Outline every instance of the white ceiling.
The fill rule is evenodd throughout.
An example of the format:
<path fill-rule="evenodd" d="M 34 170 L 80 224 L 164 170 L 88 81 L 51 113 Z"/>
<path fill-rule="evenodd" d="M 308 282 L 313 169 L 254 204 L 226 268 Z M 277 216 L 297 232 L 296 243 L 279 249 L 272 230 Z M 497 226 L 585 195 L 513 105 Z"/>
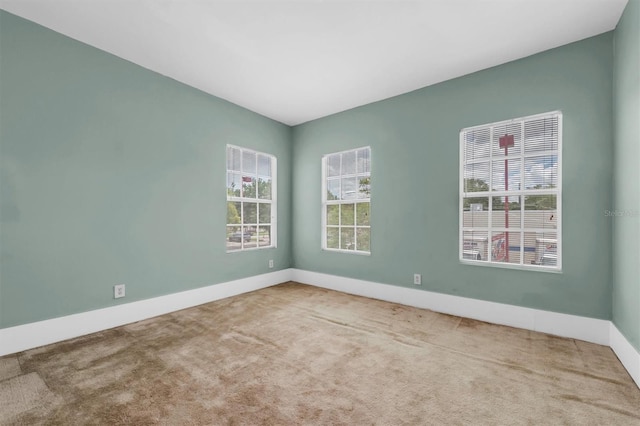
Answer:
<path fill-rule="evenodd" d="M 286 124 L 294 125 L 477 71 L 614 29 L 626 4 L 627 0 L 344 0 L 253 0 L 0 0 L 1 8 L 142 66 Z"/>

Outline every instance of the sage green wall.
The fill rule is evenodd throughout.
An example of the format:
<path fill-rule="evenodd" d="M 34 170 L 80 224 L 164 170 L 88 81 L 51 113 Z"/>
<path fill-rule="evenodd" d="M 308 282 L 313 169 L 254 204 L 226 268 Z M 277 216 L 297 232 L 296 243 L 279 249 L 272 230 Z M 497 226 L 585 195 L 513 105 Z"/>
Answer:
<path fill-rule="evenodd" d="M 297 268 L 413 288 L 413 273 L 424 274 L 421 289 L 462 296 L 603 319 L 611 319 L 611 223 L 602 213 L 611 206 L 612 164 L 612 33 L 607 33 L 513 62 L 294 127 L 293 166 L 293 244 L 294 264 Z M 560 109 L 564 115 L 563 162 L 563 270 L 561 274 L 464 265 L 458 262 L 459 131 L 464 127 Z M 321 251 L 321 158 L 323 154 L 366 145 L 372 146 L 371 256 Z"/>
<path fill-rule="evenodd" d="M 11 15 L 0 11 L 0 223 L 1 229 L 0 328 L 133 301 L 267 272 L 267 259 L 274 258 L 278 269 L 291 267 L 410 287 L 413 273 L 423 273 L 422 289 L 561 312 L 608 319 L 612 316 L 622 332 L 638 346 L 637 240 L 618 238 L 638 230 L 636 222 L 605 217 L 612 205 L 613 143 L 613 32 L 299 126 L 292 129 L 201 92 Z M 460 128 L 558 109 L 564 112 L 563 204 L 564 271 L 560 274 L 461 265 L 457 260 L 459 132 Z M 228 142 L 275 154 L 278 158 L 279 196 L 279 248 L 226 255 L 224 251 L 224 148 Z M 366 145 L 373 148 L 372 256 L 362 256 L 325 252 L 320 249 L 320 159 L 323 154 Z M 639 101 L 624 94 L 637 88 L 638 1 L 631 0 L 616 34 L 616 112 L 616 180 L 631 186 L 629 191 L 616 191 L 616 209 L 638 208 L 638 137 L 633 126 Z M 112 284 L 127 283 L 127 298 L 112 300 Z M 612 248 L 630 256 L 612 261 Z M 634 175 L 636 184 L 626 182 Z"/>
<path fill-rule="evenodd" d="M 0 12 L 1 217 L 0 327 L 6 327 L 119 304 L 269 272 L 268 259 L 275 259 L 276 270 L 290 267 L 290 174 L 291 132 L 290 128 L 5 12 Z M 279 235 L 277 249 L 228 254 L 225 250 L 225 149 L 227 142 L 271 153 L 278 157 L 278 191 Z M 113 300 L 112 285 L 125 282 L 127 297 Z"/>
<path fill-rule="evenodd" d="M 640 351 L 640 81 L 640 0 L 630 0 L 615 31 L 614 70 L 614 197 L 613 210 L 622 215 L 609 217 L 613 227 L 613 321 L 619 330 L 636 349 Z"/>

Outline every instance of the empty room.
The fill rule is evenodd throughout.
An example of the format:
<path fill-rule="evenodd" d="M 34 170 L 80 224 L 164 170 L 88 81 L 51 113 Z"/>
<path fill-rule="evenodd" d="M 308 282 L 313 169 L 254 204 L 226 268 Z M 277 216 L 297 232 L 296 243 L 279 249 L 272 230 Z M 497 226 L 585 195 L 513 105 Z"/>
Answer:
<path fill-rule="evenodd" d="M 0 425 L 113 425 L 486 424 L 640 425 L 640 0 L 345 0 L 255 1 L 153 0 L 0 0 Z"/>

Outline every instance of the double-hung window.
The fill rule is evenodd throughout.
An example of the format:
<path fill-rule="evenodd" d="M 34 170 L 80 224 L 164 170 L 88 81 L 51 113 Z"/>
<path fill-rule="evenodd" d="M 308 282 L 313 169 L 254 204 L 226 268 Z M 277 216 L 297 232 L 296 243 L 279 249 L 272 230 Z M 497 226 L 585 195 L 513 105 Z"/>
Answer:
<path fill-rule="evenodd" d="M 460 213 L 459 258 L 465 263 L 487 264 L 524 268 L 554 270 L 559 271 L 561 267 L 561 165 L 562 119 L 560 111 L 543 114 L 463 129 L 460 133 Z"/>
<path fill-rule="evenodd" d="M 369 146 L 357 149 L 325 155 L 322 159 L 323 180 L 322 191 L 322 249 L 337 251 L 366 254 L 370 254 L 370 239 L 371 235 L 370 216 L 371 185 L 371 150 Z"/>
<path fill-rule="evenodd" d="M 276 247 L 276 158 L 271 155 L 239 147 L 228 145 L 226 157 L 227 201 L 226 246 L 228 252 L 242 250 L 272 247 Z"/>

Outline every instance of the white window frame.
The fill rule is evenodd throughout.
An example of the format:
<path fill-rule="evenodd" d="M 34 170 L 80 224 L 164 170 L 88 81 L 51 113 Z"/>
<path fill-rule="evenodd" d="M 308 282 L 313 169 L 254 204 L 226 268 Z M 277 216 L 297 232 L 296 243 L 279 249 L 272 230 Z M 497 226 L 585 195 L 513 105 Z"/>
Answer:
<path fill-rule="evenodd" d="M 322 183 L 321 222 L 322 226 L 321 237 L 322 241 L 321 245 L 323 250 L 334 252 L 347 253 L 362 255 L 371 255 L 371 194 L 370 189 L 371 167 L 371 157 L 372 151 L 370 146 L 364 146 L 358 148 L 337 152 L 328 153 L 322 157 Z M 368 198 L 360 198 L 332 200 L 327 200 L 328 186 L 327 184 L 329 180 L 348 178 L 357 178 L 365 176 L 369 178 L 369 187 Z M 338 215 L 339 221 L 339 225 L 327 225 L 327 206 L 332 205 L 343 205 L 345 204 L 355 204 L 354 215 L 354 249 L 348 249 L 340 248 L 342 244 L 342 228 L 351 227 L 351 225 L 343 225 L 341 222 L 341 214 Z M 342 169 L 340 175 L 329 177 L 327 173 L 327 159 L 333 156 L 347 154 L 352 152 L 356 154 L 356 168 L 355 173 L 349 174 L 342 174 Z M 368 225 L 357 225 L 357 204 L 369 204 Z M 358 245 L 357 241 L 358 229 L 369 229 L 369 250 L 357 250 Z M 358 167 L 357 152 L 368 149 L 369 172 L 358 172 Z M 327 247 L 327 231 L 328 227 L 333 227 L 338 229 L 338 248 Z"/>
<path fill-rule="evenodd" d="M 227 144 L 225 152 L 225 191 L 227 195 L 225 207 L 228 208 L 228 202 L 234 202 L 247 203 L 270 204 L 270 238 L 269 245 L 260 246 L 259 241 L 256 239 L 256 246 L 245 247 L 244 234 L 245 236 L 245 226 L 252 228 L 253 224 L 244 224 L 244 208 L 239 212 L 240 218 L 240 224 L 225 224 L 225 244 L 227 253 L 232 253 L 255 250 L 277 248 L 277 159 L 274 155 L 234 145 Z M 242 170 L 244 153 L 256 154 L 256 168 L 254 173 L 246 172 L 248 177 L 256 177 L 256 192 L 255 197 L 245 197 L 243 193 L 239 196 L 234 196 L 229 194 L 229 177 L 230 173 L 240 174 L 241 178 L 246 174 Z M 267 199 L 259 198 L 258 187 L 258 182 L 260 175 L 258 171 L 258 156 L 264 156 L 269 158 L 271 163 L 271 198 Z M 228 228 L 236 226 L 240 227 L 241 240 L 239 248 L 229 249 L 229 233 Z M 240 151 L 240 168 L 241 172 L 229 168 L 229 149 L 236 149 Z M 256 225 L 259 225 L 259 206 L 258 204 L 256 215 Z M 225 212 L 225 222 L 229 221 Z"/>
<path fill-rule="evenodd" d="M 552 272 L 562 272 L 562 159 L 563 119 L 561 110 L 465 128 L 460 131 L 459 145 L 460 149 L 459 180 L 459 258 L 460 262 L 466 264 L 516 269 Z M 489 180 L 493 181 L 493 165 L 495 161 L 506 159 L 519 161 L 521 179 L 525 172 L 525 162 L 527 158 L 538 157 L 544 155 L 557 155 L 557 188 L 504 190 L 500 191 L 494 190 L 489 182 L 489 191 L 475 192 L 465 192 L 465 179 L 464 172 L 466 164 L 489 162 Z M 522 138 L 520 152 L 507 155 L 494 156 L 492 147 L 488 149 L 490 155 L 465 161 L 465 134 L 470 131 L 490 128 L 490 134 L 489 140 L 494 142 L 494 128 L 502 126 L 521 124 Z M 464 232 L 477 231 L 487 234 L 486 244 L 490 253 L 492 248 L 489 239 L 496 232 L 520 233 L 520 251 L 519 255 L 520 263 L 509 263 L 501 261 L 493 261 L 489 254 L 488 259 L 476 260 L 465 249 Z M 558 123 L 557 150 L 541 150 L 525 153 L 524 123 L 529 121 L 543 119 L 557 117 Z M 556 195 L 556 225 L 555 229 L 532 227 L 525 227 L 525 215 L 521 213 L 525 210 L 524 196 Z M 492 214 L 492 198 L 506 196 L 520 197 L 520 224 L 518 228 L 505 228 L 493 227 Z M 537 258 L 538 252 L 534 263 L 525 264 L 525 233 L 545 234 L 550 232 L 557 234 L 555 240 L 547 240 L 543 238 L 536 238 L 536 246 L 543 243 L 552 246 L 554 242 L 556 249 L 555 258 L 556 265 L 549 265 Z M 473 198 L 488 197 L 488 226 L 477 228 L 464 226 L 464 201 L 466 197 Z"/>

